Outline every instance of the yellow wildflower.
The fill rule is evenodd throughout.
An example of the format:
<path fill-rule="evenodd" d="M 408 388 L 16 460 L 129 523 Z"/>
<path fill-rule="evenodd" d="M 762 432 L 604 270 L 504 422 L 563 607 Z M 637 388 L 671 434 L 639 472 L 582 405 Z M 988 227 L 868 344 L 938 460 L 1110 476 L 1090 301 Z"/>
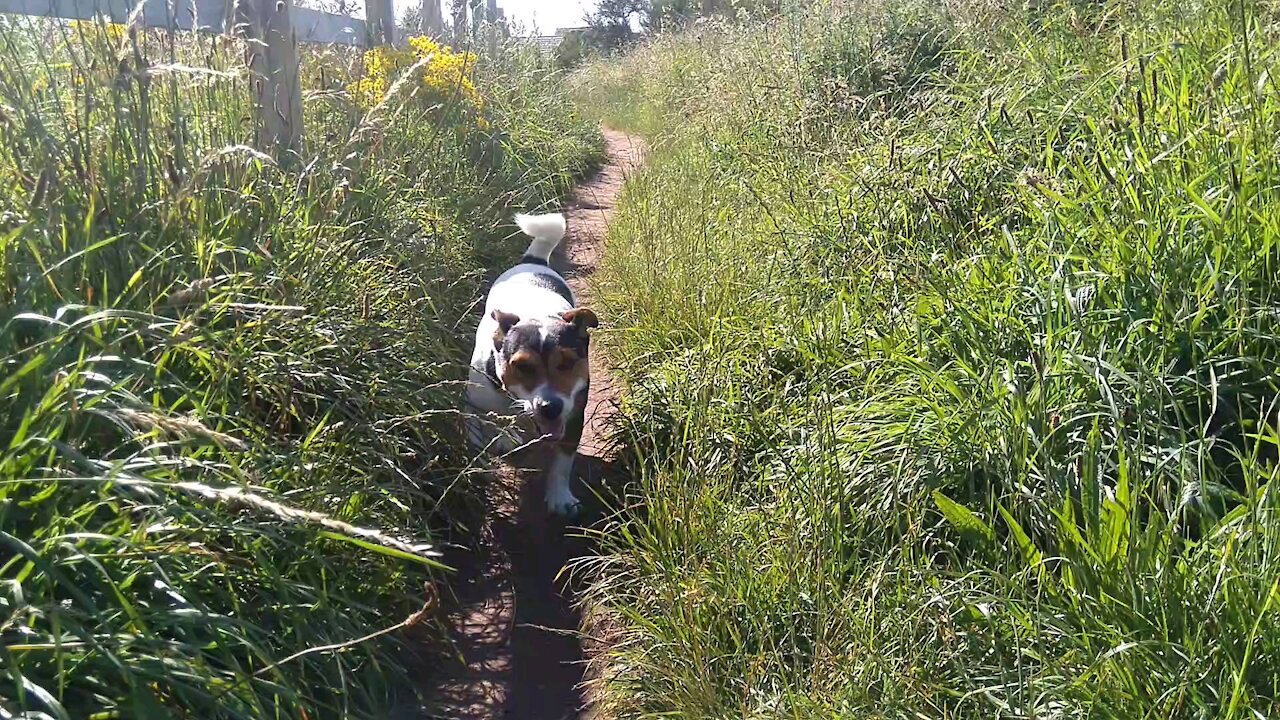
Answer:
<path fill-rule="evenodd" d="M 122 44 L 126 34 L 126 26 L 118 23 L 106 22 L 100 19 L 84 21 L 75 20 L 70 23 L 70 30 L 77 35 L 83 34 L 91 38 L 99 36 L 108 43 L 118 47 Z"/>
<path fill-rule="evenodd" d="M 358 104 L 367 109 L 381 101 L 398 74 L 420 60 L 426 59 L 425 65 L 419 70 L 424 99 L 429 103 L 459 104 L 481 129 L 489 125 L 482 115 L 485 101 L 472 81 L 477 56 L 469 52 L 457 52 L 426 37 L 409 38 L 407 48 L 378 47 L 364 52 L 364 75 L 347 88 Z"/>

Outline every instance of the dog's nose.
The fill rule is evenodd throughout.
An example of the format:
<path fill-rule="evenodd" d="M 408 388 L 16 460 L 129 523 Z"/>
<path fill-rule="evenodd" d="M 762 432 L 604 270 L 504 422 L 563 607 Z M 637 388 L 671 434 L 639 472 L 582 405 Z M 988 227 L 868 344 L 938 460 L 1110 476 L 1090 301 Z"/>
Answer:
<path fill-rule="evenodd" d="M 538 403 L 537 411 L 542 417 L 548 420 L 554 420 L 558 418 L 563 410 L 564 403 L 559 397 L 552 397 L 554 398 L 542 400 Z"/>

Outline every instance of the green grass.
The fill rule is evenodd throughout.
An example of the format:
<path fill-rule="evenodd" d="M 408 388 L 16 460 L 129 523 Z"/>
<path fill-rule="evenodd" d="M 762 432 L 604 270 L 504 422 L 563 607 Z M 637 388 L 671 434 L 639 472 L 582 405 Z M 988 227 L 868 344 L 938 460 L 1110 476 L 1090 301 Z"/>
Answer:
<path fill-rule="evenodd" d="M 617 717 L 1258 718 L 1280 714 L 1280 529 L 1277 525 L 1277 281 L 1280 262 L 1278 20 L 1270 4 L 1166 2 L 1038 4 L 1032 9 L 890 0 L 846 11 L 793 11 L 761 27 L 707 23 L 581 71 L 572 84 L 583 108 L 652 140 L 646 169 L 627 184 L 599 277 L 612 357 L 629 387 L 619 432 L 635 467 L 632 502 L 606 534 L 587 601 L 619 634 L 604 656 L 604 701 Z"/>
<path fill-rule="evenodd" d="M 484 279 L 524 249 L 510 242 L 509 212 L 555 203 L 601 155 L 599 133 L 553 90 L 555 75 L 516 53 L 485 59 L 475 71 L 490 126 L 482 130 L 451 109 L 418 101 L 412 86 L 368 114 L 348 99 L 344 86 L 360 74 L 359 56 L 332 49 L 303 48 L 307 147 L 287 170 L 246 146 L 254 138 L 240 44 L 223 38 L 165 35 L 10 18 L 0 24 L 0 525 L 0 709 L 5 716 L 71 718 L 387 718 L 390 706 L 412 699 L 409 647 L 436 633 L 431 623 L 331 652 L 296 653 L 349 641 L 398 623 L 425 604 L 424 583 L 447 580 L 430 549 L 446 539 L 463 540 L 475 506 L 470 481 L 479 466 L 462 441 L 456 412 L 469 346 L 466 335 Z"/>

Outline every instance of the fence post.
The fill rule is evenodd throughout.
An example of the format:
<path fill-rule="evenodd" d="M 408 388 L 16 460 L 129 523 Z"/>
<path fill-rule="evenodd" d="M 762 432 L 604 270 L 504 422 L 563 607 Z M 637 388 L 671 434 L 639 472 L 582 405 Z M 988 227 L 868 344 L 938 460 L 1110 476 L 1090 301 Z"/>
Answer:
<path fill-rule="evenodd" d="M 247 64 L 250 72 L 257 118 L 257 146 L 273 155 L 281 164 L 287 164 L 302 147 L 303 120 L 297 42 L 289 14 L 293 0 L 240 0 L 238 9 L 245 32 L 247 45 Z"/>
<path fill-rule="evenodd" d="M 471 0 L 453 0 L 452 8 L 453 22 L 453 31 L 455 46 L 461 47 L 466 45 L 469 40 L 468 16 Z"/>
<path fill-rule="evenodd" d="M 396 41 L 395 32 L 395 20 L 393 0 L 365 0 L 366 21 L 372 45 L 394 45 Z"/>
<path fill-rule="evenodd" d="M 497 56 L 498 40 L 498 21 L 497 0 L 486 0 L 485 10 L 485 14 L 487 26 L 487 40 L 489 56 L 492 58 Z"/>
<path fill-rule="evenodd" d="M 441 4 L 441 0 L 422 0 L 421 19 L 422 23 L 421 32 L 425 35 L 434 39 L 438 39 L 443 35 L 444 25 Z"/>

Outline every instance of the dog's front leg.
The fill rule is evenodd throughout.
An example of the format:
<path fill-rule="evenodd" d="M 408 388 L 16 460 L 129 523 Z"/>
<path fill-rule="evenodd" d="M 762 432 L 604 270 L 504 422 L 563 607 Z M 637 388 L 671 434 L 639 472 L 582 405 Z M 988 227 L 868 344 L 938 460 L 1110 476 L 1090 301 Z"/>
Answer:
<path fill-rule="evenodd" d="M 547 469 L 547 484 L 545 496 L 548 512 L 558 515 L 571 516 L 577 512 L 579 502 L 571 489 L 572 470 L 576 451 L 557 445 L 553 451 Z"/>
<path fill-rule="evenodd" d="M 573 465 L 584 428 L 586 398 L 589 390 L 583 388 L 568 420 L 564 437 L 554 444 L 547 467 L 545 499 L 549 513 L 566 516 L 571 516 L 577 512 L 580 504 L 571 488 Z"/>

